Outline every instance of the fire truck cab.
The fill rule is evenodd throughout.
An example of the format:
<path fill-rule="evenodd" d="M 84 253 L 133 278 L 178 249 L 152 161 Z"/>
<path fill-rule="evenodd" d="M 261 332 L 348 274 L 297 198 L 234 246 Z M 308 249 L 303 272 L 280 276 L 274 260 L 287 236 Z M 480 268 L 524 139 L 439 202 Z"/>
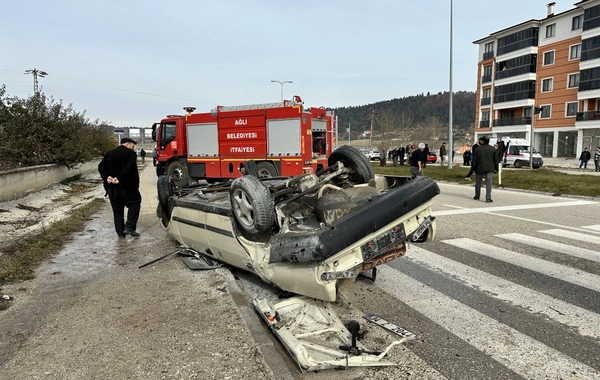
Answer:
<path fill-rule="evenodd" d="M 179 187 L 186 187 L 201 179 L 213 182 L 241 176 L 248 170 L 256 170 L 259 177 L 292 176 L 308 172 L 316 172 L 327 167 L 327 160 L 332 151 L 333 135 L 333 112 L 322 108 L 314 108 L 304 109 L 300 96 L 294 96 L 292 100 L 286 100 L 282 102 L 236 106 L 219 106 L 207 113 L 191 113 L 196 109 L 186 106 L 186 115 L 170 115 L 152 126 L 152 137 L 157 147 L 156 168 L 157 175 L 168 175 L 172 177 L 175 185 Z"/>

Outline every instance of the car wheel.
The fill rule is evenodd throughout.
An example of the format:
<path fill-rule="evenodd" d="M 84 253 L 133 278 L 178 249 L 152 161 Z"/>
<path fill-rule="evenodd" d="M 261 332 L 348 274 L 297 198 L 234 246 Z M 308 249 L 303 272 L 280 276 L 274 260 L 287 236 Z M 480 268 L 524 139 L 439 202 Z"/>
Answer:
<path fill-rule="evenodd" d="M 164 175 L 158 177 L 157 184 L 157 191 L 158 195 L 159 205 L 163 210 L 166 216 L 170 218 L 171 211 L 169 208 L 169 204 L 168 200 L 173 194 L 173 189 L 174 185 L 172 177 Z"/>
<path fill-rule="evenodd" d="M 518 160 L 517 159 L 514 163 L 514 167 L 517 168 L 521 168 L 522 166 L 522 162 Z"/>
<path fill-rule="evenodd" d="M 342 162 L 343 165 L 349 169 L 349 174 L 348 178 L 350 181 L 358 184 L 367 183 L 374 178 L 374 172 L 370 163 L 363 154 L 355 148 L 350 146 L 341 146 L 333 152 L 328 159 L 328 165 L 331 166 L 338 162 Z"/>
<path fill-rule="evenodd" d="M 275 222 L 275 210 L 273 198 L 265 185 L 256 177 L 250 175 L 239 177 L 233 181 L 230 192 L 230 199 L 234 216 L 236 220 L 246 232 L 253 234 L 270 230 L 273 226 Z"/>
<path fill-rule="evenodd" d="M 276 177 L 278 174 L 276 169 L 273 164 L 272 164 L 268 162 L 258 162 L 256 165 L 259 179 L 260 178 L 267 178 Z"/>
<path fill-rule="evenodd" d="M 178 161 L 174 161 L 169 164 L 167 171 L 167 175 L 173 179 L 174 184 L 178 187 L 184 187 L 189 185 L 189 178 L 186 166 L 182 162 Z"/>

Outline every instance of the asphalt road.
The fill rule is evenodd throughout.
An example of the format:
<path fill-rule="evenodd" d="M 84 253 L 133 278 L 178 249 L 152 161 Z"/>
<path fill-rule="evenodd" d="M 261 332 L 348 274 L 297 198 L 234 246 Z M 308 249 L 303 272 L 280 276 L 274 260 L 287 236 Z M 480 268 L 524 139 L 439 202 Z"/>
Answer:
<path fill-rule="evenodd" d="M 417 339 L 406 343 L 403 350 L 392 351 L 389 357 L 403 368 L 380 368 L 363 374 L 367 378 L 524 379 L 599 379 L 600 375 L 600 204 L 596 199 L 557 197 L 531 192 L 493 189 L 493 203 L 473 200 L 474 187 L 441 183 L 441 195 L 435 198 L 434 212 L 438 228 L 436 241 L 412 245 L 407 256 L 379 268 L 375 283 L 363 278 L 355 285 L 355 315 L 373 313 L 418 335 Z M 251 296 L 263 297 L 266 288 L 253 283 L 251 277 L 243 276 L 245 292 Z M 378 334 L 384 330 L 364 324 L 372 332 Z M 345 307 L 337 305 L 337 313 L 344 314 Z M 388 334 L 380 340 L 385 342 L 392 334 Z M 356 369 L 346 373 L 357 374 Z M 312 378 L 309 373 L 302 376 Z"/>

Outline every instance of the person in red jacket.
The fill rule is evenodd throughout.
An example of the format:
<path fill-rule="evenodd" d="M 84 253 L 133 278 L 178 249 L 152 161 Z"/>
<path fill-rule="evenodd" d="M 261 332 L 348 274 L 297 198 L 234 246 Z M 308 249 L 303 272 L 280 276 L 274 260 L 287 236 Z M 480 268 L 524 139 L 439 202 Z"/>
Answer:
<path fill-rule="evenodd" d="M 130 138 L 121 138 L 121 145 L 107 152 L 103 159 L 98 166 L 98 170 L 103 180 L 106 191 L 109 197 L 113 213 L 115 229 L 119 237 L 124 237 L 127 235 L 140 236 L 136 229 L 141 207 L 141 195 L 139 191 L 139 174 L 137 166 L 137 156 L 134 150 L 137 141 Z M 128 208 L 127 219 L 125 222 L 124 207 Z"/>

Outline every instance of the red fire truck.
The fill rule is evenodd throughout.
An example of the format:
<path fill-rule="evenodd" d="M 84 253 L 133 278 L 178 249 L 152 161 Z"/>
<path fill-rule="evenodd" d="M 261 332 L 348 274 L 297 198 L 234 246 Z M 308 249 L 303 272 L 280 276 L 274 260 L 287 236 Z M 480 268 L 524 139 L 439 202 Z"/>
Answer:
<path fill-rule="evenodd" d="M 170 115 L 152 126 L 152 139 L 156 141 L 157 155 L 157 176 L 166 174 L 172 177 L 176 186 L 181 187 L 188 186 L 201 179 L 212 182 L 228 178 L 237 178 L 252 167 L 248 162 L 253 160 L 258 175 L 262 177 L 290 176 L 308 172 L 316 172 L 327 167 L 327 159 L 332 151 L 333 131 L 333 112 L 322 108 L 314 108 L 304 109 L 300 96 L 294 96 L 292 100 L 286 100 L 282 102 L 239 106 L 219 106 L 207 113 L 192 113 L 196 108 L 186 107 L 186 115 Z"/>

